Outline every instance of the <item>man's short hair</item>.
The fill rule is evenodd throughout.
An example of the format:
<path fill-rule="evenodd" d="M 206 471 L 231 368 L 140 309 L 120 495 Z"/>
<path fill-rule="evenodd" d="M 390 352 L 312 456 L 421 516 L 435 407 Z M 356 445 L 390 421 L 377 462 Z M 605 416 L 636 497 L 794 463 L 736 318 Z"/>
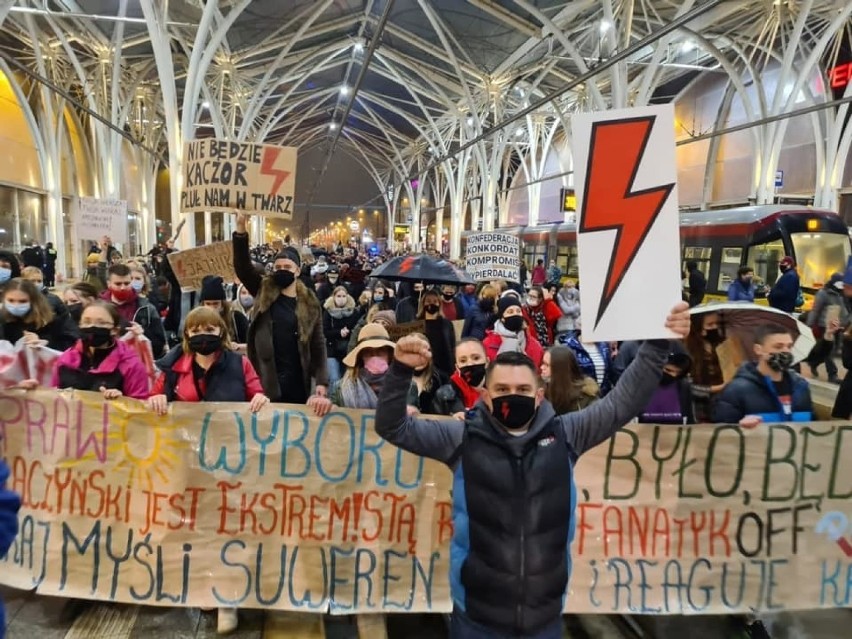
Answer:
<path fill-rule="evenodd" d="M 536 380 L 538 380 L 538 372 L 532 360 L 526 354 L 513 351 L 499 353 L 489 364 L 486 369 L 485 384 L 487 385 L 494 369 L 498 366 L 524 367 L 530 370 Z"/>
<path fill-rule="evenodd" d="M 747 266 L 741 266 L 738 270 L 738 276 L 741 277 L 749 273 L 753 273 L 754 271 L 753 267 Z"/>
<path fill-rule="evenodd" d="M 127 277 L 131 275 L 131 269 L 125 264 L 120 263 L 112 265 L 108 268 L 108 277 L 114 275 L 121 277 Z"/>
<path fill-rule="evenodd" d="M 776 324 L 763 324 L 758 327 L 754 335 L 754 340 L 755 344 L 763 345 L 769 336 L 778 335 L 785 335 L 793 337 L 791 331 L 784 327 Z"/>

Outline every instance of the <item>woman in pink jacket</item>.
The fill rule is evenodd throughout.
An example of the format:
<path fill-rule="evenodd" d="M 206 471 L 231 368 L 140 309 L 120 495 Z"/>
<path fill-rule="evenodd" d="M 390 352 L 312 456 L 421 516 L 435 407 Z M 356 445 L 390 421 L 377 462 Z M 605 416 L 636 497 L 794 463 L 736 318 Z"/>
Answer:
<path fill-rule="evenodd" d="M 122 396 L 145 400 L 149 395 L 149 380 L 146 370 L 135 351 L 119 339 L 120 327 L 120 318 L 114 306 L 102 301 L 95 301 L 83 310 L 80 320 L 81 339 L 58 358 L 53 373 L 52 386 L 62 389 L 71 388 L 78 390 L 97 391 L 102 392 L 105 399 L 113 399 Z"/>

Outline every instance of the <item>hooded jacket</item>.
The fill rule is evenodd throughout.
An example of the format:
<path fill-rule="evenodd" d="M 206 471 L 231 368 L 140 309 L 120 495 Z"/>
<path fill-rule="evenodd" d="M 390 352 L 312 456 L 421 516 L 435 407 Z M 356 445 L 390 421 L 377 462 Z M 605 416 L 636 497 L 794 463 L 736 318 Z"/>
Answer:
<path fill-rule="evenodd" d="M 770 306 L 791 314 L 795 309 L 800 287 L 800 280 L 795 268 L 791 267 L 782 275 L 771 289 L 768 295 L 768 301 Z"/>
<path fill-rule="evenodd" d="M 259 376 L 265 393 L 273 403 L 281 397 L 275 360 L 271 306 L 282 293 L 270 277 L 263 277 L 253 267 L 250 255 L 248 234 L 234 232 L 232 238 L 234 270 L 237 276 L 250 294 L 254 296 L 253 319 L 248 332 L 248 357 Z M 319 385 L 328 386 L 325 338 L 322 325 L 322 310 L 316 295 L 297 279 L 296 284 L 296 313 L 298 328 L 298 347 L 306 396 L 311 394 L 311 378 Z"/>
<path fill-rule="evenodd" d="M 737 424 L 744 416 L 757 415 L 762 417 L 764 422 L 810 421 L 813 409 L 808 382 L 792 370 L 785 373 L 790 382 L 792 398 L 791 417 L 785 416 L 782 405 L 771 380 L 759 371 L 756 364 L 752 362 L 746 362 L 739 368 L 735 377 L 719 395 L 713 409 L 713 423 Z"/>
<path fill-rule="evenodd" d="M 101 386 L 111 389 L 118 389 L 125 396 L 137 399 L 146 399 L 149 395 L 148 374 L 136 352 L 123 341 L 117 339 L 114 347 L 102 362 L 96 367 L 85 371 L 81 370 L 84 348 L 81 340 L 60 355 L 55 364 L 51 384 L 54 388 L 73 388 L 79 390 L 98 391 Z"/>
<path fill-rule="evenodd" d="M 407 415 L 406 400 L 413 370 L 397 361 L 391 365 L 378 400 L 375 425 L 378 435 L 404 450 L 445 463 L 455 473 L 452 492 L 454 533 L 450 554 L 450 584 L 454 605 L 472 619 L 497 633 L 527 636 L 560 619 L 571 571 L 570 545 L 574 537 L 576 493 L 572 469 L 581 455 L 606 440 L 640 412 L 657 387 L 669 350 L 668 341 L 647 341 L 613 393 L 585 409 L 558 417 L 547 400 L 542 402 L 527 432 L 519 436 L 508 434 L 496 423 L 481 400 L 463 421 L 452 419 L 427 419 Z"/>

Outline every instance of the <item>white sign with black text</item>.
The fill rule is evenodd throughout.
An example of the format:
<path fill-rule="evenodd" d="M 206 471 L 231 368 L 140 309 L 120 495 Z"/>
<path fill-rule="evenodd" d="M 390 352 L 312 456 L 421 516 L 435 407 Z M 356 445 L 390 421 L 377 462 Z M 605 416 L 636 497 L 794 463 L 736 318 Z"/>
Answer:
<path fill-rule="evenodd" d="M 512 234 L 496 232 L 481 232 L 468 235 L 465 256 L 465 269 L 474 280 L 481 282 L 497 280 L 505 280 L 509 282 L 520 282 L 520 242 L 518 237 Z"/>

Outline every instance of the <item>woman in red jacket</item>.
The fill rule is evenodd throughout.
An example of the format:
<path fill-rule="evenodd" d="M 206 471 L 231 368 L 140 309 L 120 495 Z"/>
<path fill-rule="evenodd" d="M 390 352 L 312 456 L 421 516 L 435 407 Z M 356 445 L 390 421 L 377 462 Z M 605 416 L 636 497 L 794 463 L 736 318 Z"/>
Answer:
<path fill-rule="evenodd" d="M 537 339 L 543 348 L 548 348 L 553 345 L 554 341 L 553 337 L 556 324 L 562 316 L 561 310 L 550 293 L 545 293 L 541 286 L 534 286 L 529 290 L 523 312 L 527 325 L 533 328 Z"/>
<path fill-rule="evenodd" d="M 150 409 L 158 415 L 166 415 L 170 401 L 196 402 L 205 401 L 250 402 L 249 409 L 255 413 L 270 402 L 265 395 L 256 371 L 248 359 L 232 350 L 227 325 L 218 311 L 208 307 L 198 307 L 191 311 L 186 318 L 182 343 L 174 348 L 157 364 L 163 372 L 157 380 L 148 401 Z M 218 608 L 217 630 L 221 635 L 235 630 L 238 625 L 237 608 Z"/>
<path fill-rule="evenodd" d="M 507 295 L 500 298 L 497 305 L 499 319 L 495 322 L 494 330 L 487 333 L 483 343 L 489 362 L 494 360 L 499 353 L 510 351 L 525 353 L 533 362 L 534 366 L 539 369 L 544 352 L 533 331 L 524 318 L 520 302 L 514 295 Z"/>

